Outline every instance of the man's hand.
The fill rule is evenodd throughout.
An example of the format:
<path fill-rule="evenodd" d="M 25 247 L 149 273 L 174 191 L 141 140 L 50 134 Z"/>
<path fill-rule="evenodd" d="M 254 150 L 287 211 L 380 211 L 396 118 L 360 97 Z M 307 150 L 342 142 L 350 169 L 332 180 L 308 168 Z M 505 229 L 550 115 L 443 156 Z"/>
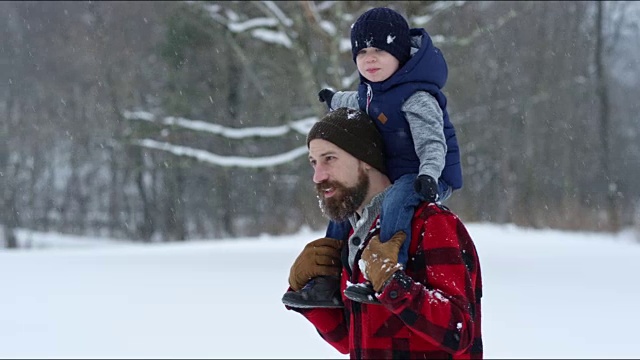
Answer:
<path fill-rule="evenodd" d="M 437 181 L 430 176 L 426 175 L 419 175 L 414 182 L 414 187 L 415 191 L 419 194 L 424 201 L 431 203 L 436 202 L 438 197 L 438 185 Z"/>
<path fill-rule="evenodd" d="M 366 279 L 370 281 L 375 291 L 380 292 L 387 281 L 395 272 L 401 269 L 401 265 L 397 264 L 399 250 L 406 238 L 406 234 L 402 231 L 399 231 L 388 241 L 384 243 L 381 242 L 378 235 L 374 236 L 369 242 L 367 246 L 363 251 L 359 265 L 364 274 Z"/>
<path fill-rule="evenodd" d="M 342 245 L 342 241 L 329 238 L 320 238 L 307 244 L 294 262 L 290 270 L 289 283 L 290 287 L 295 291 L 299 291 L 309 280 L 318 276 L 340 276 L 342 267 L 340 257 Z"/>
<path fill-rule="evenodd" d="M 335 93 L 335 92 L 330 89 L 325 88 L 321 90 L 318 94 L 319 100 L 321 102 L 325 102 L 329 108 L 330 110 L 331 108 L 331 104 L 332 98 Z"/>

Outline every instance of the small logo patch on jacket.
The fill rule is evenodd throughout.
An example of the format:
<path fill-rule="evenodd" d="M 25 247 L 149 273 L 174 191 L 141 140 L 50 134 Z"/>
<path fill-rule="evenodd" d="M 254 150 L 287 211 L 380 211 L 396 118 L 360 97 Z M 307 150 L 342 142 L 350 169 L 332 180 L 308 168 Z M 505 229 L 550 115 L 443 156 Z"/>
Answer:
<path fill-rule="evenodd" d="M 383 124 L 385 124 L 386 123 L 388 119 L 384 113 L 380 113 L 378 117 L 378 120 Z"/>

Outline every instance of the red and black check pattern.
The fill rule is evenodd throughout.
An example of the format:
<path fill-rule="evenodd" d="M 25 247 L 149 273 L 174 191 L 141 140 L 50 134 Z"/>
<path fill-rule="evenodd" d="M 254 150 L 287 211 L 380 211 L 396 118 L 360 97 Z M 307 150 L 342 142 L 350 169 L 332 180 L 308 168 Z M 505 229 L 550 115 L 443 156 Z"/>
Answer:
<path fill-rule="evenodd" d="M 413 221 L 413 234 L 406 271 L 398 271 L 379 297 L 382 305 L 367 305 L 353 302 L 343 296 L 346 309 L 313 309 L 300 312 L 317 328 L 321 336 L 339 351 L 355 359 L 379 359 L 388 358 L 419 359 L 429 358 L 481 359 L 483 355 L 481 331 L 481 307 L 482 285 L 479 259 L 474 245 L 465 227 L 455 214 L 443 207 L 426 203 L 416 211 Z M 352 283 L 364 282 L 364 278 L 356 265 L 352 273 L 343 267 L 341 286 L 343 291 L 348 280 Z M 356 264 L 360 257 L 357 253 Z"/>

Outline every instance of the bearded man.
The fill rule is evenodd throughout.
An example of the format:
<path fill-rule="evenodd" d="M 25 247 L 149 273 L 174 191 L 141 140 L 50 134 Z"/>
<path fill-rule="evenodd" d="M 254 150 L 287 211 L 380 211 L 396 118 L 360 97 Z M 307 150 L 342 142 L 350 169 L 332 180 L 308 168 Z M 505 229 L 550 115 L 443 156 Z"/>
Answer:
<path fill-rule="evenodd" d="M 479 260 L 474 244 L 461 220 L 447 208 L 436 203 L 421 203 L 412 220 L 412 234 L 406 266 L 398 265 L 398 252 L 406 237 L 402 231 L 383 244 L 379 239 L 379 218 L 382 201 L 391 184 L 385 173 L 382 138 L 368 115 L 360 110 L 341 108 L 330 112 L 314 125 L 307 136 L 310 163 L 314 171 L 313 177 L 321 209 L 328 218 L 350 225 L 348 242 L 322 237 L 307 244 L 292 265 L 289 276 L 289 288 L 282 299 L 288 309 L 300 313 L 315 327 L 322 338 L 338 350 L 354 359 L 371 358 L 448 358 L 471 359 L 482 358 L 481 313 L 482 284 Z M 319 293 L 335 293 L 340 301 L 305 307 L 292 306 L 303 293 L 299 291 L 312 280 Z M 354 301 L 345 292 L 347 285 L 369 281 L 375 291 L 375 302 Z M 305 296 L 314 296 L 314 291 L 307 291 Z"/>

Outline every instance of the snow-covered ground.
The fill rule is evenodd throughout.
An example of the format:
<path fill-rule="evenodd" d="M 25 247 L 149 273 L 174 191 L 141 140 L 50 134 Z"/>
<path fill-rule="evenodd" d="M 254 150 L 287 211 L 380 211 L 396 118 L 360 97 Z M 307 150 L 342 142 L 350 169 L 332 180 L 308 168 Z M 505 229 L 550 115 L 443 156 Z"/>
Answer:
<path fill-rule="evenodd" d="M 309 323 L 296 313 L 286 310 L 279 300 L 286 288 L 289 266 L 305 243 L 323 235 L 315 232 L 302 231 L 297 235 L 218 241 L 203 241 L 175 244 L 133 245 L 120 242 L 46 234 L 20 233 L 20 238 L 38 249 L 0 252 L 0 358 L 345 358 L 322 340 Z M 640 358 L 638 325 L 640 321 L 640 245 L 629 231 L 615 235 L 530 230 L 487 224 L 469 224 L 468 228 L 478 247 L 484 280 L 483 325 L 486 358 Z"/>

